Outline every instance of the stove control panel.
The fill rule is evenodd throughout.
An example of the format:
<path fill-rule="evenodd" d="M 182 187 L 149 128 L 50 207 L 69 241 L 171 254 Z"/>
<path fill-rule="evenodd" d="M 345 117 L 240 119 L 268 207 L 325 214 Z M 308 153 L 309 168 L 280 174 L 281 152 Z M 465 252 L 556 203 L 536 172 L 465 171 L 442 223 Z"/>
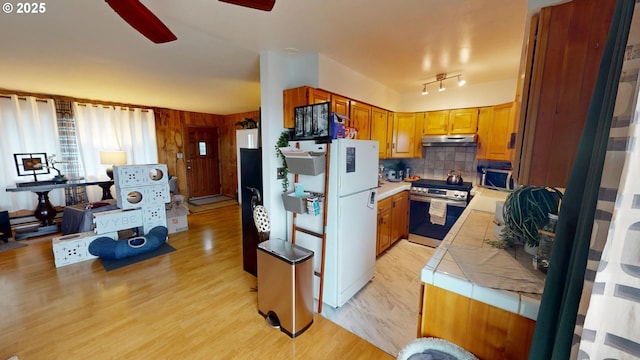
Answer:
<path fill-rule="evenodd" d="M 444 189 L 433 188 L 421 187 L 415 187 L 415 186 L 410 189 L 412 194 L 424 196 L 429 197 L 442 198 L 454 200 L 467 200 L 468 192 L 464 191 Z"/>

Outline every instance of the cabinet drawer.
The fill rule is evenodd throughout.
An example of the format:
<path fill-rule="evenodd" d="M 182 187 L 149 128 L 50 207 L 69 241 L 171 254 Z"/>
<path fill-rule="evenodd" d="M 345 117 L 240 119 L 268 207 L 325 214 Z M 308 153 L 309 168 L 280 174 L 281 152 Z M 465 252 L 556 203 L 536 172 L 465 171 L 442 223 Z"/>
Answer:
<path fill-rule="evenodd" d="M 377 204 L 377 209 L 378 213 L 381 213 L 385 211 L 390 211 L 392 206 L 392 201 L 391 197 L 387 197 L 387 198 L 379 200 Z"/>

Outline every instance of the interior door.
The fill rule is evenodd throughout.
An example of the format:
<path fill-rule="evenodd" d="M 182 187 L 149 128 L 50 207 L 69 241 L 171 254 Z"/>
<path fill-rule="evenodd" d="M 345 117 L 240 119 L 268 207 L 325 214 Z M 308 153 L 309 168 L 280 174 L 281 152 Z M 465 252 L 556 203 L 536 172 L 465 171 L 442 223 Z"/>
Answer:
<path fill-rule="evenodd" d="M 218 128 L 212 127 L 188 127 L 187 129 L 187 174 L 189 190 L 189 198 L 196 198 L 221 194 L 221 185 L 219 163 L 218 134 Z"/>

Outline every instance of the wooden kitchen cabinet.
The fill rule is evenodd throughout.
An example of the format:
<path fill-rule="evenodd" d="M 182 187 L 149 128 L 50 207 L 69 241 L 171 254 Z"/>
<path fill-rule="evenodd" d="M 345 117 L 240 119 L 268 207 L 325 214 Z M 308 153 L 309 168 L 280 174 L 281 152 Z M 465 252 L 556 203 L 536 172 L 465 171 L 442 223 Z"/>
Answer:
<path fill-rule="evenodd" d="M 409 200 L 409 191 L 404 191 L 392 196 L 391 223 L 392 228 L 391 231 L 391 237 L 390 242 L 392 244 L 403 238 L 408 237 L 408 222 Z"/>
<path fill-rule="evenodd" d="M 583 0 L 567 2 L 559 5 L 542 8 L 539 15 L 532 18 L 528 39 L 527 57 L 520 72 L 524 75 L 521 113 L 517 126 L 519 137 L 516 146 L 514 173 L 520 184 L 565 187 L 574 161 L 591 100 L 615 5 L 614 1 Z"/>
<path fill-rule="evenodd" d="M 439 111 L 431 111 L 424 113 L 423 126 L 423 135 L 445 135 L 448 133 L 449 115 L 449 110 L 443 110 Z"/>
<path fill-rule="evenodd" d="M 391 242 L 391 225 L 392 227 L 391 216 L 392 200 L 389 196 L 388 198 L 382 199 L 378 201 L 377 216 L 378 219 L 377 224 L 377 233 L 376 256 L 382 253 L 390 246 Z"/>
<path fill-rule="evenodd" d="M 372 108 L 370 105 L 355 101 L 351 99 L 350 104 L 349 126 L 357 129 L 357 139 L 364 140 L 371 140 L 371 121 Z"/>
<path fill-rule="evenodd" d="M 303 86 L 295 88 L 283 90 L 283 128 L 294 128 L 295 124 L 295 107 L 320 103 L 331 101 L 331 93 L 323 90 L 314 88 L 307 86 Z"/>
<path fill-rule="evenodd" d="M 383 109 L 375 107 L 372 107 L 371 132 L 371 139 L 379 141 L 379 159 L 391 158 L 391 148 L 393 129 L 393 113 Z"/>
<path fill-rule="evenodd" d="M 456 109 L 437 111 L 432 111 L 426 112 L 423 125 L 423 135 L 443 135 L 466 134 L 476 134 L 478 118 L 478 108 L 468 108 L 466 109 Z"/>
<path fill-rule="evenodd" d="M 419 312 L 418 331 L 417 337 L 434 337 L 441 338 L 454 343 L 469 351 L 481 359 L 526 359 L 530 349 L 536 322 L 527 318 L 432 285 L 423 283 L 421 291 L 421 308 Z"/>
<path fill-rule="evenodd" d="M 393 130 L 392 135 L 391 158 L 410 158 L 414 157 L 416 136 L 416 113 L 400 112 L 395 112 L 393 118 Z"/>
<path fill-rule="evenodd" d="M 449 111 L 449 134 L 472 134 L 476 133 L 477 129 L 478 113 L 478 108 L 469 108 L 467 109 L 453 109 Z"/>
<path fill-rule="evenodd" d="M 409 200 L 409 191 L 403 191 L 390 197 L 385 198 L 378 201 L 377 243 L 376 250 L 376 255 L 380 254 L 386 250 L 397 241 L 408 236 L 408 222 Z"/>
<path fill-rule="evenodd" d="M 515 139 L 514 129 L 515 125 L 515 103 L 511 102 L 505 104 L 480 108 L 478 120 L 478 139 L 477 144 L 476 159 L 511 162 Z"/>
<path fill-rule="evenodd" d="M 340 114 L 347 116 L 351 115 L 350 114 L 350 99 L 347 98 L 339 95 L 333 94 L 331 96 L 331 111 Z"/>

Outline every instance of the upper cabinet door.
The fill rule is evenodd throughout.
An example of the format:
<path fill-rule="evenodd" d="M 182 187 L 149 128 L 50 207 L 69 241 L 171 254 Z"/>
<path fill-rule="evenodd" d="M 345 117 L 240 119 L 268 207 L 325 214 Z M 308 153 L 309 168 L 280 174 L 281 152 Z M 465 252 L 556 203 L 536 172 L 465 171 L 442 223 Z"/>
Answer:
<path fill-rule="evenodd" d="M 480 113 L 478 123 L 478 139 L 476 155 L 476 159 L 482 159 L 498 161 L 512 161 L 513 152 L 515 137 L 513 134 L 515 127 L 515 119 L 514 112 L 515 102 L 489 107 L 480 108 Z"/>
<path fill-rule="evenodd" d="M 510 161 L 512 156 L 512 150 L 514 146 L 511 142 L 511 137 L 514 127 L 514 120 L 513 111 L 514 103 L 506 103 L 508 104 L 498 105 L 493 107 L 493 112 L 489 135 L 490 137 L 486 155 L 487 159 L 491 160 Z"/>
<path fill-rule="evenodd" d="M 364 140 L 371 140 L 371 106 L 369 105 L 358 102 L 352 100 L 350 104 L 350 126 L 357 129 L 357 139 Z"/>
<path fill-rule="evenodd" d="M 492 119 L 493 115 L 493 107 L 483 107 L 479 109 L 477 137 L 476 159 L 486 159 L 487 153 L 487 149 L 489 145 L 489 137 L 491 126 Z"/>
<path fill-rule="evenodd" d="M 391 157 L 391 143 L 393 128 L 392 121 L 392 117 L 389 116 L 389 112 L 385 110 L 376 107 L 372 107 L 371 132 L 371 139 L 379 141 L 379 158 L 383 159 Z"/>
<path fill-rule="evenodd" d="M 449 115 L 449 110 L 445 110 L 441 111 L 432 111 L 426 112 L 423 127 L 423 131 L 424 135 L 445 135 L 448 133 Z"/>
<path fill-rule="evenodd" d="M 294 128 L 295 124 L 295 107 L 309 105 L 310 95 L 312 88 L 308 86 L 302 86 L 297 88 L 287 89 L 283 91 L 283 128 Z"/>
<path fill-rule="evenodd" d="M 331 111 L 345 116 L 349 116 L 350 112 L 350 100 L 347 98 L 335 94 L 331 94 Z"/>
<path fill-rule="evenodd" d="M 310 95 L 309 104 L 317 104 L 331 101 L 331 93 L 328 92 L 320 89 L 311 88 L 309 93 Z"/>
<path fill-rule="evenodd" d="M 478 108 L 470 108 L 468 109 L 456 109 L 450 110 L 449 115 L 449 134 L 475 134 L 477 130 L 478 114 Z"/>
<path fill-rule="evenodd" d="M 416 123 L 415 118 L 415 113 L 395 113 L 393 123 L 393 134 L 392 153 L 392 157 L 397 158 L 410 158 L 414 156 L 415 126 Z"/>

